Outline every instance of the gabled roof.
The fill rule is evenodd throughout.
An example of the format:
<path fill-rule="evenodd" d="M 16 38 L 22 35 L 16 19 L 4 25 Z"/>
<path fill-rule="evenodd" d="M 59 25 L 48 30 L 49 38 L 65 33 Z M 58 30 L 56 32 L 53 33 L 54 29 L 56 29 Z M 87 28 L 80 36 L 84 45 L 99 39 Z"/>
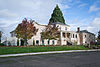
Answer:
<path fill-rule="evenodd" d="M 54 22 L 51 24 L 57 24 L 69 26 L 69 25 L 59 22 Z"/>
<path fill-rule="evenodd" d="M 37 25 L 46 26 L 48 25 L 42 25 L 36 22 L 33 23 L 36 23 Z"/>
<path fill-rule="evenodd" d="M 79 32 L 84 33 L 88 33 L 94 35 L 96 34 L 90 32 L 86 30 L 83 30 Z"/>
<path fill-rule="evenodd" d="M 15 32 L 15 30 L 14 30 L 9 33 L 11 33 Z"/>

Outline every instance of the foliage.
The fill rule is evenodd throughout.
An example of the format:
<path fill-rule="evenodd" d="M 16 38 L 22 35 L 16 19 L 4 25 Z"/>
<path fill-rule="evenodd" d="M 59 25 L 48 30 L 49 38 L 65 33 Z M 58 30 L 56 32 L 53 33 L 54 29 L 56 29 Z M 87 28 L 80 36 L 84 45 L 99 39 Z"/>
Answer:
<path fill-rule="evenodd" d="M 11 54 L 22 53 L 26 53 L 37 52 L 41 52 L 54 51 L 58 51 L 71 50 L 84 50 L 89 49 L 83 46 L 35 46 L 33 47 L 0 47 L 0 55 L 3 54 Z"/>
<path fill-rule="evenodd" d="M 100 40 L 100 30 L 98 33 L 97 39 Z"/>
<path fill-rule="evenodd" d="M 57 27 L 49 25 L 48 25 L 45 31 L 40 33 L 42 34 L 41 35 L 42 39 L 50 39 L 48 40 L 59 38 L 60 36 L 60 32 L 59 32 Z"/>
<path fill-rule="evenodd" d="M 0 46 L 4 46 L 4 44 L 2 43 L 0 43 Z"/>
<path fill-rule="evenodd" d="M 0 30 L 0 44 L 1 42 L 2 32 Z"/>
<path fill-rule="evenodd" d="M 49 25 L 50 24 L 54 22 L 60 22 L 64 24 L 65 24 L 65 20 L 63 16 L 63 14 L 58 5 L 56 5 L 55 9 L 54 9 L 50 19 L 49 21 Z"/>
<path fill-rule="evenodd" d="M 25 39 L 24 40 L 26 46 L 27 44 L 27 39 L 31 39 L 32 36 L 36 35 L 36 34 L 38 30 L 38 28 L 37 30 L 33 23 L 33 21 L 31 21 L 29 22 L 26 18 L 22 21 L 23 22 L 19 24 L 15 30 L 15 31 L 17 35 L 15 35 L 19 38 Z"/>

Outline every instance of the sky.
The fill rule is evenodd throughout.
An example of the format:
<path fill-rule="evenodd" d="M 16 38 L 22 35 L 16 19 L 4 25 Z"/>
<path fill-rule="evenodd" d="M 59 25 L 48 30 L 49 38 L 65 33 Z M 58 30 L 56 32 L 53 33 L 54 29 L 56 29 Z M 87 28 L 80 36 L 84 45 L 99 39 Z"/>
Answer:
<path fill-rule="evenodd" d="M 74 31 L 76 31 L 78 26 L 82 30 L 88 30 L 90 32 L 97 34 L 100 29 L 100 0 L 0 0 L 0 29 L 3 33 L 4 34 L 6 35 L 4 36 L 10 36 L 9 32 L 13 31 L 17 26 L 23 19 L 24 18 L 32 19 L 39 23 L 40 24 L 48 24 L 49 20 L 54 9 L 56 5 L 57 4 L 58 4 L 63 13 L 66 23 L 67 24 L 71 26 L 71 30 Z"/>

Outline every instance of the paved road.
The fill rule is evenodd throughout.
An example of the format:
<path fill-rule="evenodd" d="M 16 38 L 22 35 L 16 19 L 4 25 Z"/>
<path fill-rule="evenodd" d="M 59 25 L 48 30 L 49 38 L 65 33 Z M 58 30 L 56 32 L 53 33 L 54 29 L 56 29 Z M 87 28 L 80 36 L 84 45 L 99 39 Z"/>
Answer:
<path fill-rule="evenodd" d="M 100 67 L 100 51 L 96 52 L 81 52 L 67 53 L 57 54 L 53 54 L 39 55 L 28 56 L 16 57 L 1 58 L 0 59 L 0 67 Z"/>

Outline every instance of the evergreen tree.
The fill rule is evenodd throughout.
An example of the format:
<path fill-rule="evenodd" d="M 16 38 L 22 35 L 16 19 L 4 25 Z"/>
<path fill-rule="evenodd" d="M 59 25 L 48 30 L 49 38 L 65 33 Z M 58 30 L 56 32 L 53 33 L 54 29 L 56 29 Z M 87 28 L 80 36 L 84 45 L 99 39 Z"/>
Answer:
<path fill-rule="evenodd" d="M 99 30 L 97 39 L 100 40 L 100 32 Z"/>
<path fill-rule="evenodd" d="M 0 44 L 1 42 L 2 32 L 0 30 Z"/>
<path fill-rule="evenodd" d="M 63 14 L 58 5 L 56 5 L 55 9 L 54 9 L 50 19 L 49 21 L 49 25 L 50 24 L 54 22 L 60 22 L 64 24 L 65 24 L 65 20 L 64 19 Z"/>

